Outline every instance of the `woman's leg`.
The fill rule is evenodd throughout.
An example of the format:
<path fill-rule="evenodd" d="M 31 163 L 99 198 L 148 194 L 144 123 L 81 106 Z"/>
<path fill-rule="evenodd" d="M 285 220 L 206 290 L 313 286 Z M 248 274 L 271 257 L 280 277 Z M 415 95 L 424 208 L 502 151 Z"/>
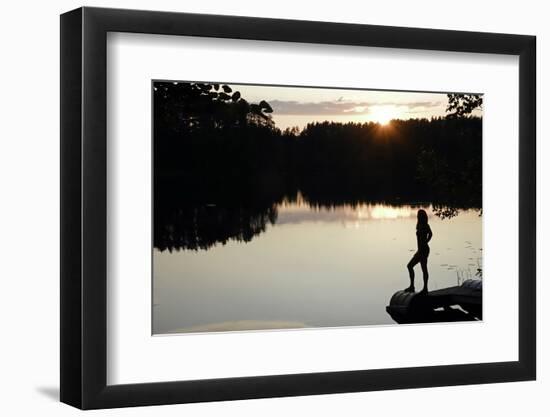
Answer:
<path fill-rule="evenodd" d="M 414 266 L 420 262 L 420 258 L 418 252 L 413 255 L 413 256 L 407 265 L 407 268 L 409 272 L 410 280 L 410 287 L 405 290 L 414 290 L 414 277 L 415 279 L 414 270 Z"/>
<path fill-rule="evenodd" d="M 427 292 L 428 290 L 428 281 L 429 277 L 427 265 L 427 257 L 423 257 L 420 261 L 421 266 L 423 274 L 423 278 L 424 286 L 422 292 Z"/>

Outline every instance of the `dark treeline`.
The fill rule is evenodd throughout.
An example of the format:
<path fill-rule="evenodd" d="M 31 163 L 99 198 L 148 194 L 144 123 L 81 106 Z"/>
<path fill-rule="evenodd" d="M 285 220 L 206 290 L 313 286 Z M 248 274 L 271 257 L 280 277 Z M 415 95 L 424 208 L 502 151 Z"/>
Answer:
<path fill-rule="evenodd" d="M 440 216 L 452 216 L 461 208 L 481 208 L 481 193 L 482 119 L 475 117 L 453 117 L 428 119 L 394 120 L 386 127 L 376 123 L 310 123 L 303 130 L 293 129 L 279 130 L 271 117 L 273 110 L 268 102 L 249 103 L 229 86 L 212 84 L 156 82 L 154 88 L 154 175 L 155 247 L 160 249 L 203 248 L 232 239 L 247 241 L 277 220 L 276 205 L 285 199 L 292 201 L 300 193 L 311 206 L 329 207 L 367 202 L 404 203 L 431 202 Z"/>

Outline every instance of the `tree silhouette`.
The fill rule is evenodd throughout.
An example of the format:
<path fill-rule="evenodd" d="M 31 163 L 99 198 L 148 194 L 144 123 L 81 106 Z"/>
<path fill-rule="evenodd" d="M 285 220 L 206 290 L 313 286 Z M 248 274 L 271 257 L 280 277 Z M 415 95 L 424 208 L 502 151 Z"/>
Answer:
<path fill-rule="evenodd" d="M 155 108 L 155 122 L 181 133 L 188 133 L 198 129 L 223 128 L 241 126 L 252 123 L 257 124 L 274 125 L 270 114 L 273 110 L 267 102 L 262 100 L 259 104 L 252 104 L 243 99 L 238 91 L 233 92 L 232 88 L 227 85 L 200 83 L 174 82 L 155 82 L 153 87 Z"/>
<path fill-rule="evenodd" d="M 451 93 L 447 95 L 448 101 L 448 105 L 446 109 L 449 113 L 448 117 L 464 117 L 469 115 L 476 109 L 482 109 L 483 100 L 482 95 L 476 94 L 471 94 Z"/>

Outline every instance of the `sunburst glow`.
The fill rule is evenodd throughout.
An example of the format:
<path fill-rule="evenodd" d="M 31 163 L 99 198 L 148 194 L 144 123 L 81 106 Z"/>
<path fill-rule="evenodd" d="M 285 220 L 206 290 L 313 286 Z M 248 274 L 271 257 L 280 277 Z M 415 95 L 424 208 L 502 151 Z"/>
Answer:
<path fill-rule="evenodd" d="M 383 125 L 387 125 L 392 119 L 398 118 L 399 112 L 395 106 L 386 105 L 388 106 L 375 106 L 371 108 L 369 113 L 369 117 L 372 121 L 377 122 Z"/>

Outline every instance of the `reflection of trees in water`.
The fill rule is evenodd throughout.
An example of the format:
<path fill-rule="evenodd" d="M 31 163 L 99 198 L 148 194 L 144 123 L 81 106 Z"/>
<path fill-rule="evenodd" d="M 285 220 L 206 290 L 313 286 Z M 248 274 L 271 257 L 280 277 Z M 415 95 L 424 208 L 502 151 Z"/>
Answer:
<path fill-rule="evenodd" d="M 230 240 L 242 242 L 249 242 L 255 236 L 265 231 L 268 224 L 275 224 L 277 217 L 277 210 L 275 205 L 268 207 L 224 207 L 209 205 L 211 206 L 199 206 L 183 207 L 167 213 L 165 212 L 155 217 L 155 247 L 161 251 L 166 250 L 170 251 L 184 249 L 192 250 L 207 249 L 217 244 L 225 244 Z"/>
<path fill-rule="evenodd" d="M 443 203 L 437 202 L 432 205 L 432 211 L 438 218 L 443 219 L 449 219 L 454 217 L 458 215 L 462 211 L 473 209 L 477 210 L 480 216 L 482 215 L 482 209 L 476 207 L 454 204 L 456 205 L 452 205 L 452 203 Z"/>
<path fill-rule="evenodd" d="M 381 204 L 392 207 L 402 207 L 403 203 L 397 200 L 385 200 L 369 198 L 355 199 L 330 200 L 326 197 L 320 200 L 313 199 L 309 196 L 297 193 L 292 195 L 276 198 L 263 204 L 249 205 L 222 204 L 188 203 L 164 197 L 162 203 L 156 202 L 155 207 L 154 246 L 160 250 L 205 250 L 219 244 L 225 245 L 229 241 L 247 242 L 266 231 L 269 225 L 275 225 L 278 217 L 278 207 L 282 204 L 298 204 L 307 206 L 314 210 L 333 210 L 344 207 L 355 209 L 367 204 Z M 456 216 L 461 211 L 472 207 L 454 207 L 438 203 L 432 203 L 432 210 L 435 215 L 441 218 L 448 218 Z"/>
<path fill-rule="evenodd" d="M 160 250 L 178 250 L 183 249 L 194 250 L 207 249 L 217 244 L 225 244 L 229 241 L 249 242 L 254 237 L 266 231 L 269 224 L 274 225 L 277 219 L 277 205 L 284 201 L 286 194 L 281 184 L 273 183 L 269 187 L 264 180 L 254 184 L 235 183 L 222 175 L 204 170 L 203 177 L 183 177 L 179 176 L 161 179 L 155 176 L 154 201 L 154 247 Z"/>

